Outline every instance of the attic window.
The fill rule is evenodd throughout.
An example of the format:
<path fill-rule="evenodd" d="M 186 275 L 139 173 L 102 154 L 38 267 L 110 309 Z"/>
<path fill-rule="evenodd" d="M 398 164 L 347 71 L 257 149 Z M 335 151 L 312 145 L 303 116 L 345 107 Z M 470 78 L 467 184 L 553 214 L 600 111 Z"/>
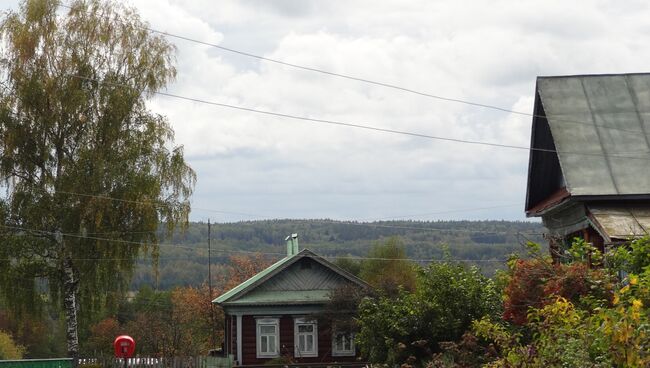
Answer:
<path fill-rule="evenodd" d="M 301 269 L 311 269 L 311 262 L 304 260 L 306 261 L 301 262 Z"/>

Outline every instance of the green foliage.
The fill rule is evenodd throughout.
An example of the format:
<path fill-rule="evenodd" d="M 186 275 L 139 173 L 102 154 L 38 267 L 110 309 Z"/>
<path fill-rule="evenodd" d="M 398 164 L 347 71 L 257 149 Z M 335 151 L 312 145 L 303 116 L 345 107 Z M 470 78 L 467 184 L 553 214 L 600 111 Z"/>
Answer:
<path fill-rule="evenodd" d="M 571 258 L 571 262 L 585 262 L 595 266 L 599 266 L 602 264 L 603 256 L 601 252 L 595 247 L 590 243 L 586 242 L 583 238 L 576 237 L 574 238 L 570 248 L 568 249 L 568 253 Z"/>
<path fill-rule="evenodd" d="M 334 263 L 341 268 L 346 271 L 358 277 L 360 277 L 359 276 L 361 272 L 361 262 L 358 261 L 353 259 L 343 257 L 341 258 L 337 258 Z"/>
<path fill-rule="evenodd" d="M 487 316 L 496 317 L 500 311 L 500 298 L 492 281 L 483 276 L 476 268 L 467 268 L 453 263 L 435 263 L 418 273 L 416 290 L 412 292 L 401 290 L 395 299 L 384 297 L 366 299 L 361 303 L 358 322 L 360 329 L 357 340 L 362 353 L 372 362 L 395 364 L 405 362 L 409 359 L 419 361 L 430 359 L 433 353 L 440 350 L 439 342 L 458 340 L 471 324 L 472 320 Z"/>
<path fill-rule="evenodd" d="M 396 295 L 400 288 L 410 291 L 414 291 L 416 284 L 416 265 L 406 259 L 406 253 L 404 244 L 398 237 L 392 237 L 381 243 L 377 242 L 368 255 L 368 259 L 364 259 L 361 263 L 360 276 L 363 280 L 367 282 L 377 290 L 391 296 Z"/>
<path fill-rule="evenodd" d="M 628 246 L 621 246 L 614 249 L 606 255 L 607 264 L 611 268 L 618 271 L 622 271 L 629 273 L 639 274 L 643 273 L 650 264 L 650 237 L 643 237 L 643 238 L 632 240 Z"/>
<path fill-rule="evenodd" d="M 22 359 L 25 351 L 24 347 L 16 344 L 13 339 L 11 335 L 5 332 L 0 330 L 0 360 L 11 360 Z"/>

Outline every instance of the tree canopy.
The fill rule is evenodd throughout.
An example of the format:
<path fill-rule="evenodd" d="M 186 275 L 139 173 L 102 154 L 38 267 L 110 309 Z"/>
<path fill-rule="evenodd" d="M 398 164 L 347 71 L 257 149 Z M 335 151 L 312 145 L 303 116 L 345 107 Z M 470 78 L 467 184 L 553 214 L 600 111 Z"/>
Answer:
<path fill-rule="evenodd" d="M 369 253 L 369 258 L 362 261 L 359 276 L 375 288 L 384 292 L 389 295 L 397 295 L 399 287 L 411 291 L 415 289 L 416 277 L 416 265 L 406 259 L 405 244 L 397 237 L 392 237 L 383 242 L 377 242 L 373 248 Z"/>
<path fill-rule="evenodd" d="M 0 260 L 2 293 L 10 296 L 14 310 L 40 303 L 37 279 L 46 280 L 54 300 L 62 303 L 66 318 L 69 355 L 77 354 L 77 310 L 84 319 L 106 305 L 115 304 L 116 296 L 126 288 L 135 260 L 143 251 L 157 255 L 157 228 L 160 222 L 168 224 L 170 231 L 176 224 L 186 224 L 195 175 L 184 160 L 182 147 L 174 145 L 172 127 L 166 118 L 149 110 L 145 102 L 175 77 L 174 47 L 161 36 L 152 35 L 134 11 L 118 3 L 95 0 L 76 0 L 63 7 L 57 0 L 24 0 L 18 12 L 9 12 L 0 22 L 1 51 L 0 130 L 0 175 L 7 193 L 0 199 Z"/>
<path fill-rule="evenodd" d="M 432 263 L 427 267 L 418 269 L 416 286 L 413 291 L 400 290 L 399 294 L 394 298 L 383 296 L 364 299 L 359 308 L 357 342 L 362 354 L 372 362 L 392 364 L 423 362 L 430 358 L 431 354 L 440 350 L 439 343 L 458 340 L 470 326 L 473 320 L 487 316 L 496 317 L 500 311 L 501 299 L 493 281 L 480 274 L 477 269 L 449 262 Z"/>

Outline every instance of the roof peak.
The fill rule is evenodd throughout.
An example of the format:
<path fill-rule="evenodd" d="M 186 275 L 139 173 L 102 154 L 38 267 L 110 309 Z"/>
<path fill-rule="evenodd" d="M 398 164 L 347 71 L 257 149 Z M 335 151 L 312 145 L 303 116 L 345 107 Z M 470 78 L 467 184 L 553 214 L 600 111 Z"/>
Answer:
<path fill-rule="evenodd" d="M 367 283 L 320 256 L 306 247 L 296 254 L 288 255 L 230 290 L 213 300 L 213 303 L 221 304 L 238 299 L 255 289 L 260 285 L 289 267 L 301 259 L 307 257 L 317 262 L 323 266 L 338 274 L 353 283 L 363 287 L 370 287 Z"/>
<path fill-rule="evenodd" d="M 556 75 L 551 75 L 537 76 L 537 79 L 552 79 L 565 78 L 569 78 L 600 77 L 622 76 L 643 75 L 650 75 L 650 72 L 632 72 L 628 73 L 606 73 L 584 74 L 578 74 Z"/>

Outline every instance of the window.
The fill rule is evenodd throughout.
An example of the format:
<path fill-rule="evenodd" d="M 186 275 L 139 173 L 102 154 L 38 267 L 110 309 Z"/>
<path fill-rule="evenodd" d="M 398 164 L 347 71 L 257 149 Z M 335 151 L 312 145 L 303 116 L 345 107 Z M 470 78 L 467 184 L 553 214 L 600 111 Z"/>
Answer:
<path fill-rule="evenodd" d="M 294 322 L 294 344 L 295 346 L 294 357 L 318 357 L 318 330 L 316 321 L 303 318 L 296 318 Z"/>
<path fill-rule="evenodd" d="M 340 332 L 334 332 L 332 336 L 332 356 L 355 356 L 354 335 L 350 333 Z"/>
<path fill-rule="evenodd" d="M 278 352 L 279 336 L 279 323 L 277 318 L 262 318 L 256 320 L 257 350 L 257 357 L 260 358 L 275 357 L 279 356 Z"/>

